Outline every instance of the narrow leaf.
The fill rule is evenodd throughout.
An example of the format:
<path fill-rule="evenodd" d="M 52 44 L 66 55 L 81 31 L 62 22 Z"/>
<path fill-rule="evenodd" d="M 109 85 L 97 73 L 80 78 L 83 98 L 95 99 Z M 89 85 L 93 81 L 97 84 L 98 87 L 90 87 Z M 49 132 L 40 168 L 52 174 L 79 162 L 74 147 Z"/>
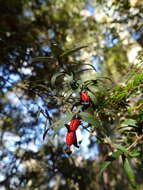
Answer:
<path fill-rule="evenodd" d="M 112 155 L 108 156 L 107 160 L 109 161 L 113 161 L 117 159 L 119 156 L 123 154 L 120 150 L 118 150 L 114 152 L 113 151 Z"/>
<path fill-rule="evenodd" d="M 100 171 L 98 175 L 100 178 L 101 176 L 105 170 L 111 163 L 110 161 L 106 161 L 102 163 L 100 169 Z"/>
<path fill-rule="evenodd" d="M 48 130 L 46 129 L 47 123 L 48 120 L 46 118 L 46 121 L 44 125 L 44 129 L 43 140 L 44 140 L 47 133 L 49 129 Z"/>
<path fill-rule="evenodd" d="M 55 74 L 54 74 L 51 79 L 51 83 L 52 87 L 54 86 L 57 78 L 57 77 L 67 74 L 64 72 L 59 72 Z"/>
<path fill-rule="evenodd" d="M 49 57 L 34 57 L 36 58 L 32 58 L 32 62 L 34 63 L 35 62 L 55 62 L 57 60 L 55 58 Z"/>
<path fill-rule="evenodd" d="M 126 155 L 131 156 L 131 152 L 130 152 L 123 146 L 115 144 L 112 144 L 112 145 Z"/>
<path fill-rule="evenodd" d="M 141 151 L 137 149 L 136 151 L 136 149 L 134 150 L 130 153 L 132 157 L 137 157 L 141 155 Z"/>
<path fill-rule="evenodd" d="M 89 95 L 91 99 L 94 104 L 97 102 L 97 99 L 94 94 L 90 91 L 88 91 L 88 95 Z"/>
<path fill-rule="evenodd" d="M 67 114 L 65 118 L 62 118 L 54 123 L 52 125 L 50 128 L 55 127 L 54 132 L 54 136 L 58 133 L 61 128 L 64 127 L 65 124 L 67 123 L 73 118 L 74 114 L 74 113 L 70 114 Z"/>
<path fill-rule="evenodd" d="M 64 98 L 65 98 L 65 101 L 67 101 L 71 96 L 73 92 L 73 90 L 69 90 L 66 94 Z"/>
<path fill-rule="evenodd" d="M 88 47 L 86 46 L 81 46 L 70 50 L 68 50 L 61 54 L 60 57 L 65 57 L 74 53 L 80 50 L 81 49 Z"/>
<path fill-rule="evenodd" d="M 123 163 L 124 169 L 130 183 L 131 183 L 132 187 L 136 188 L 134 187 L 136 187 L 136 183 L 134 173 L 129 161 L 128 158 L 125 158 Z"/>
<path fill-rule="evenodd" d="M 95 118 L 95 116 L 89 113 L 85 112 L 81 112 L 80 115 L 83 121 L 84 121 L 93 125 L 94 126 L 95 126 L 99 127 L 100 125 L 99 121 Z"/>
<path fill-rule="evenodd" d="M 91 67 L 92 67 L 92 68 L 96 73 L 96 70 L 94 66 L 90 64 L 84 64 L 80 62 L 76 62 L 74 63 L 70 63 L 70 65 L 83 65 L 81 66 L 87 65 Z"/>
<path fill-rule="evenodd" d="M 138 123 L 133 119 L 127 119 L 120 125 L 123 126 L 136 126 L 137 127 L 136 123 Z"/>
<path fill-rule="evenodd" d="M 66 114 L 68 115 L 64 118 L 62 118 L 55 122 L 46 130 L 45 131 L 43 136 L 43 140 L 44 140 L 48 131 L 54 127 L 56 128 L 54 128 L 54 132 L 53 136 L 55 136 L 59 131 L 63 126 L 64 128 L 64 125 L 70 121 L 73 117 L 74 114 Z"/>
<path fill-rule="evenodd" d="M 100 177 L 107 167 L 115 160 L 122 154 L 122 152 L 118 150 L 118 151 L 113 152 L 112 155 L 108 156 L 105 162 L 103 162 L 100 168 L 99 174 L 99 178 Z"/>
<path fill-rule="evenodd" d="M 88 80 L 84 82 L 86 86 L 90 85 L 90 86 L 94 85 L 95 87 L 98 83 L 98 80 L 96 79 L 94 80 Z"/>

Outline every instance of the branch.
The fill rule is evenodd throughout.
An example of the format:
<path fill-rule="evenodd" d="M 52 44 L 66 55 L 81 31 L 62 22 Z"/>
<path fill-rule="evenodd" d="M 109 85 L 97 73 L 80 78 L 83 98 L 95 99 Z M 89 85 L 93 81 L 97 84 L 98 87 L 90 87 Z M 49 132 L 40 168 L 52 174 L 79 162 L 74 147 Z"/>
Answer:
<path fill-rule="evenodd" d="M 142 139 L 143 141 L 143 135 L 142 135 L 138 137 L 137 137 L 135 141 L 126 149 L 129 151 L 130 151 L 136 147 L 140 142 Z"/>

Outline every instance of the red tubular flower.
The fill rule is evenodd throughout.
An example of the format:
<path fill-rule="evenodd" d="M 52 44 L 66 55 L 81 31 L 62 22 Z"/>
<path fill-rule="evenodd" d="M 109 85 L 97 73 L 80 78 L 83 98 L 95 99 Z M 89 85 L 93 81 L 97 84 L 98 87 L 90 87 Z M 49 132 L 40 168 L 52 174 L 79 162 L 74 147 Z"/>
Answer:
<path fill-rule="evenodd" d="M 77 145 L 77 141 L 76 132 L 74 131 L 70 131 L 72 132 L 68 132 L 66 136 L 66 144 L 69 146 L 73 145 L 78 148 L 80 147 Z"/>
<path fill-rule="evenodd" d="M 82 102 L 90 102 L 90 97 L 88 95 L 86 90 L 84 89 L 81 93 L 80 98 Z"/>
<path fill-rule="evenodd" d="M 72 132 L 68 132 L 66 136 L 66 144 L 69 146 L 73 145 L 75 140 L 76 136 L 75 132 L 71 131 Z"/>
<path fill-rule="evenodd" d="M 74 119 L 72 120 L 71 120 L 69 128 L 70 131 L 76 131 L 78 127 L 80 124 L 80 120 L 78 119 Z"/>

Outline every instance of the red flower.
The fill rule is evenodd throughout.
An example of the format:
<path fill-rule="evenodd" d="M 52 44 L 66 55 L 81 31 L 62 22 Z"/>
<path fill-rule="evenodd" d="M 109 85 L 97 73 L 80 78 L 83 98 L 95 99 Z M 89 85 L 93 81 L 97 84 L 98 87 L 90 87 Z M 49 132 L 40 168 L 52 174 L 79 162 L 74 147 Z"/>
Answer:
<path fill-rule="evenodd" d="M 80 124 L 80 120 L 78 119 L 75 119 L 71 120 L 69 128 L 69 131 L 73 131 L 77 130 L 77 129 Z"/>
<path fill-rule="evenodd" d="M 75 131 L 71 131 L 67 133 L 66 138 L 66 144 L 69 146 L 73 145 L 78 148 L 80 147 L 77 145 L 77 141 L 76 132 Z"/>
<path fill-rule="evenodd" d="M 75 140 L 76 136 L 75 132 L 71 131 L 72 132 L 68 132 L 66 136 L 66 144 L 69 146 L 73 145 Z"/>
<path fill-rule="evenodd" d="M 88 95 L 86 90 L 83 90 L 81 93 L 80 98 L 82 102 L 90 102 L 90 97 Z"/>

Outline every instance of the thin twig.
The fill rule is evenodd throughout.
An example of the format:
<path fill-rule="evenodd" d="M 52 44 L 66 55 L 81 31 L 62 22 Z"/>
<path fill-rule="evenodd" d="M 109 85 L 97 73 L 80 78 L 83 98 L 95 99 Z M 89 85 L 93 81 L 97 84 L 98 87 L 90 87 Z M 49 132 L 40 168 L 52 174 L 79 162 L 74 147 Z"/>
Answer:
<path fill-rule="evenodd" d="M 129 151 L 130 151 L 134 148 L 139 144 L 142 139 L 143 141 L 143 135 L 142 135 L 138 137 L 137 137 L 135 141 L 126 149 Z"/>

